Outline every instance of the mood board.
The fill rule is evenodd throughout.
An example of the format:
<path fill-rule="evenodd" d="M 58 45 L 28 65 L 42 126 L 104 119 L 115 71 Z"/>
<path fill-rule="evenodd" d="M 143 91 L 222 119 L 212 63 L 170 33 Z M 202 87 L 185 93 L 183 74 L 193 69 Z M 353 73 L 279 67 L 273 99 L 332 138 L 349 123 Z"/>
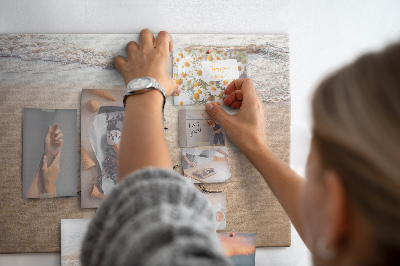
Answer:
<path fill-rule="evenodd" d="M 87 105 L 83 92 L 89 90 L 106 90 L 117 99 L 121 98 L 121 92 L 124 88 L 123 79 L 111 63 L 116 56 L 126 56 L 125 47 L 130 40 L 139 41 L 139 34 L 76 35 L 42 35 L 6 34 L 0 36 L 0 143 L 0 169 L 1 175 L 0 190 L 2 201 L 0 208 L 0 253 L 43 252 L 60 252 L 60 220 L 90 218 L 95 214 L 95 207 L 101 203 L 102 197 L 89 197 L 91 193 L 102 196 L 88 180 L 84 180 L 81 157 L 88 147 L 81 137 L 82 128 L 81 113 Z M 290 106 L 288 37 L 284 35 L 205 35 L 173 34 L 175 54 L 171 53 L 170 73 L 185 90 L 180 98 L 168 97 L 164 112 L 165 133 L 175 171 L 184 175 L 183 149 L 194 149 L 180 146 L 179 133 L 179 113 L 203 110 L 205 101 L 221 102 L 221 90 L 226 84 L 223 76 L 219 83 L 201 79 L 191 81 L 186 75 L 204 74 L 206 70 L 191 69 L 186 64 L 193 64 L 193 60 L 204 54 L 206 60 L 236 60 L 240 76 L 244 74 L 253 80 L 255 88 L 267 110 L 266 124 L 270 150 L 289 165 L 290 145 Z M 77 196 L 29 199 L 23 197 L 23 139 L 27 133 L 23 127 L 24 108 L 40 109 L 45 112 L 57 109 L 77 109 L 76 172 L 67 178 L 77 178 Z M 262 177 L 235 145 L 225 138 L 224 145 L 227 150 L 220 154 L 229 153 L 229 163 L 223 155 L 217 158 L 218 163 L 229 164 L 230 176 L 223 182 L 194 184 L 199 190 L 210 195 L 217 192 L 225 194 L 226 223 L 220 232 L 257 233 L 257 247 L 290 245 L 290 221 Z M 202 176 L 212 179 L 212 171 L 202 173 L 193 169 L 186 174 L 191 177 Z M 177 67 L 188 67 L 188 72 L 176 72 Z M 88 184 L 89 190 L 84 190 L 81 184 Z M 100 101 L 101 96 L 96 95 L 91 98 Z M 184 151 L 189 155 L 194 155 L 195 151 Z M 100 171 L 96 166 L 89 171 Z M 215 161 L 207 163 L 213 168 Z M 224 107 L 226 111 L 233 113 L 228 107 Z M 222 139 L 213 138 L 220 144 Z M 83 201 L 89 204 L 82 208 Z M 87 152 L 94 158 L 93 151 Z M 177 58 L 184 59 L 182 64 Z M 197 114 L 197 120 L 203 119 Z"/>

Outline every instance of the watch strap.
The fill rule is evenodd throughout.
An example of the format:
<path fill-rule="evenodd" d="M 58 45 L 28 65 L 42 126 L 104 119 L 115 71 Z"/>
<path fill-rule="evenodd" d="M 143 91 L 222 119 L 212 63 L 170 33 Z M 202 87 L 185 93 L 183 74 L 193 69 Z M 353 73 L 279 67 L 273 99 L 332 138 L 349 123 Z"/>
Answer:
<path fill-rule="evenodd" d="M 128 83 L 127 88 L 125 91 L 123 101 L 124 108 L 125 106 L 127 97 L 132 95 L 136 93 L 137 91 L 148 90 L 148 91 L 153 90 L 157 90 L 162 94 L 163 98 L 163 105 L 162 110 L 164 110 L 164 108 L 166 101 L 166 93 L 162 86 L 153 78 L 151 78 L 149 77 L 151 81 L 151 85 L 148 87 L 138 90 L 133 90 L 135 91 L 130 90 L 130 84 L 134 82 L 136 79 L 133 80 Z"/>

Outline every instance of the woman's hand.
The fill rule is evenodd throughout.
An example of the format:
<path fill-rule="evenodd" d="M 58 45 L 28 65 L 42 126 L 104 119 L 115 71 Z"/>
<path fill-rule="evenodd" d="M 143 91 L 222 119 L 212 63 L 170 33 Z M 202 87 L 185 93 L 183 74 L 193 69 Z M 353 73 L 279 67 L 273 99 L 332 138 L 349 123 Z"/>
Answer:
<path fill-rule="evenodd" d="M 49 127 L 44 140 L 44 155 L 48 157 L 48 161 L 47 161 L 50 165 L 56 155 L 60 152 L 63 145 L 63 138 L 62 140 L 63 135 L 60 129 L 59 128 L 59 124 L 57 124 L 53 127 L 49 126 Z"/>
<path fill-rule="evenodd" d="M 224 101 L 224 105 L 230 105 L 233 109 L 241 107 L 239 111 L 236 115 L 228 115 L 219 105 L 210 102 L 206 104 L 206 111 L 219 122 L 225 130 L 227 135 L 233 143 L 237 145 L 246 156 L 248 152 L 253 152 L 263 147 L 267 147 L 266 126 L 265 119 L 266 113 L 265 108 L 255 90 L 251 79 L 245 78 L 247 79 L 237 79 L 230 83 L 225 90 L 225 94 L 228 95 Z"/>
<path fill-rule="evenodd" d="M 61 150 L 55 157 L 52 163 L 48 166 L 47 156 L 44 155 L 43 158 L 41 172 L 43 178 L 43 182 L 45 193 L 48 193 L 50 197 L 56 197 L 57 195 L 56 190 L 56 186 L 55 186 L 60 170 L 59 165 L 61 153 Z"/>
<path fill-rule="evenodd" d="M 155 39 L 151 31 L 147 29 L 143 29 L 140 34 L 140 45 L 133 41 L 129 42 L 126 49 L 128 57 L 128 61 L 120 57 L 114 58 L 114 65 L 123 77 L 126 85 L 133 79 L 146 76 L 154 78 L 162 86 L 166 92 L 166 96 L 174 95 L 178 93 L 178 87 L 174 79 L 169 75 L 168 70 L 170 56 L 169 53 L 172 49 L 172 38 L 170 34 L 164 31 L 158 33 L 157 39 Z"/>

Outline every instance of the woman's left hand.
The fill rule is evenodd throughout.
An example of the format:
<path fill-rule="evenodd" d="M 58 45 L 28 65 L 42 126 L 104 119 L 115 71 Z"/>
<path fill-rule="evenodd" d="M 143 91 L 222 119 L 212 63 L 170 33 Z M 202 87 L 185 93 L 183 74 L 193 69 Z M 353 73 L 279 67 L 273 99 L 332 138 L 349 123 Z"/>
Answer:
<path fill-rule="evenodd" d="M 140 34 L 140 45 L 133 41 L 129 42 L 126 49 L 128 57 L 128 61 L 120 57 L 114 58 L 114 65 L 123 77 L 126 85 L 133 79 L 146 76 L 154 78 L 164 89 L 167 97 L 173 94 L 176 95 L 178 93 L 178 87 L 174 79 L 170 76 L 168 71 L 170 58 L 169 53 L 172 49 L 172 38 L 170 34 L 164 31 L 160 31 L 156 40 L 153 34 L 149 29 L 143 29 Z"/>

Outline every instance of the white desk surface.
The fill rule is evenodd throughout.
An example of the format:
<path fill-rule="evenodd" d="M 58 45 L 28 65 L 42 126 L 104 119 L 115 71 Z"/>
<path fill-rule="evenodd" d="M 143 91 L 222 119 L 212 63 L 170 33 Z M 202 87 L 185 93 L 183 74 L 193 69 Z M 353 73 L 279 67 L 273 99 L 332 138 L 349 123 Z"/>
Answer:
<path fill-rule="evenodd" d="M 165 30 L 171 33 L 199 33 L 266 34 L 275 33 L 290 34 L 290 83 L 292 99 L 291 156 L 291 165 L 300 175 L 304 176 L 305 164 L 309 147 L 311 122 L 310 115 L 310 97 L 312 90 L 325 74 L 350 61 L 364 52 L 381 48 L 386 44 L 400 39 L 400 1 L 394 0 L 358 0 L 352 1 L 340 0 L 334 1 L 302 0 L 248 0 L 244 1 L 236 0 L 189 1 L 185 0 L 139 0 L 135 1 L 79 0 L 62 1 L 52 0 L 33 1 L 29 0 L 0 0 L 0 33 L 139 33 L 141 29 L 148 28 L 155 32 Z M 288 248 L 258 248 L 256 255 L 256 265 L 311 265 L 310 254 L 292 226 L 292 246 Z M 4 254 L 0 255 L 0 265 L 60 265 L 60 254 Z"/>

